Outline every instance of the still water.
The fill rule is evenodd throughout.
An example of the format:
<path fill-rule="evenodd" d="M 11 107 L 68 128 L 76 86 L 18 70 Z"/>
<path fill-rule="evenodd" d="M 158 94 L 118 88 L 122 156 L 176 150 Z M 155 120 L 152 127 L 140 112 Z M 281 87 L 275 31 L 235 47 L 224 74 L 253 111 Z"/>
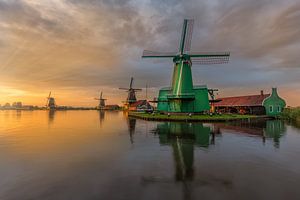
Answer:
<path fill-rule="evenodd" d="M 184 123 L 152 122 L 128 118 L 123 112 L 73 111 L 0 111 L 0 200 L 61 200 L 152 199 L 289 199 L 300 199 L 300 129 L 295 126 L 276 120 L 247 123 L 204 123 Z"/>

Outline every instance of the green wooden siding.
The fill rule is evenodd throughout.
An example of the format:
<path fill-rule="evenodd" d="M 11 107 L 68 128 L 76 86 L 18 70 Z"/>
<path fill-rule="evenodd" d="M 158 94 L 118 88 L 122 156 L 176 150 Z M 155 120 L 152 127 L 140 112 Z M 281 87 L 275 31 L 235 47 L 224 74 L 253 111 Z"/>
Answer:
<path fill-rule="evenodd" d="M 193 92 L 188 93 L 191 95 L 180 96 L 179 98 L 173 95 L 172 96 L 173 92 L 171 88 L 162 88 L 159 92 L 159 94 L 157 110 L 163 112 L 172 112 L 195 113 L 199 113 L 204 111 L 208 111 L 210 108 L 208 94 L 208 90 L 206 86 L 195 86 L 192 91 Z"/>
<path fill-rule="evenodd" d="M 266 111 L 266 115 L 271 116 L 276 116 L 280 115 L 283 110 L 284 109 L 286 105 L 285 101 L 281 98 L 279 96 L 277 92 L 277 88 L 272 88 L 272 94 L 267 98 L 263 101 L 263 106 L 265 107 Z"/>

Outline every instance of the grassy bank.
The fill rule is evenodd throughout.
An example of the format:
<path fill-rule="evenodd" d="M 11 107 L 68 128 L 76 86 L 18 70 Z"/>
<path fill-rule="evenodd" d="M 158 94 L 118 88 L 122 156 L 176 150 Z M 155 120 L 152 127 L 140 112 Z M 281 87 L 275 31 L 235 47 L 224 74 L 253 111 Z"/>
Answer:
<path fill-rule="evenodd" d="M 282 112 L 281 118 L 288 120 L 290 120 L 300 122 L 300 108 L 286 108 L 285 110 L 284 108 L 283 114 Z"/>
<path fill-rule="evenodd" d="M 211 115 L 204 115 L 206 114 L 200 115 L 190 115 L 192 116 L 184 115 L 172 115 L 160 114 L 156 113 L 154 114 L 135 112 L 130 112 L 128 115 L 132 117 L 138 118 L 146 120 L 161 121 L 199 121 L 203 122 L 224 121 L 243 120 L 245 120 L 257 118 L 261 118 L 264 116 L 246 115 L 231 114 Z"/>

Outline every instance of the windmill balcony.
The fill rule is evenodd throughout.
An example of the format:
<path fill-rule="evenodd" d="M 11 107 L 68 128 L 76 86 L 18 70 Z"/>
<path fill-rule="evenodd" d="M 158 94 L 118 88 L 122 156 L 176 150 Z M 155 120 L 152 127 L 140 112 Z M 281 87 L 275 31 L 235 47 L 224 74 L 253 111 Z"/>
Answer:
<path fill-rule="evenodd" d="M 191 100 L 195 99 L 195 94 L 193 93 L 182 93 L 178 95 L 170 94 L 168 94 L 167 97 L 169 99 L 189 99 Z"/>

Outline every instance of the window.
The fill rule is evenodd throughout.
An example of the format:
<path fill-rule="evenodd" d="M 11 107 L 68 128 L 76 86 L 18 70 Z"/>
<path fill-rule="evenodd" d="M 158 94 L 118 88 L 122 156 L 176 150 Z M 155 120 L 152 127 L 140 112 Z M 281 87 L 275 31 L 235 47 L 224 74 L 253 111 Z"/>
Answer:
<path fill-rule="evenodd" d="M 281 112 L 281 107 L 279 105 L 277 108 L 277 112 Z"/>
<path fill-rule="evenodd" d="M 273 107 L 272 104 L 269 108 L 269 112 L 273 112 Z"/>

